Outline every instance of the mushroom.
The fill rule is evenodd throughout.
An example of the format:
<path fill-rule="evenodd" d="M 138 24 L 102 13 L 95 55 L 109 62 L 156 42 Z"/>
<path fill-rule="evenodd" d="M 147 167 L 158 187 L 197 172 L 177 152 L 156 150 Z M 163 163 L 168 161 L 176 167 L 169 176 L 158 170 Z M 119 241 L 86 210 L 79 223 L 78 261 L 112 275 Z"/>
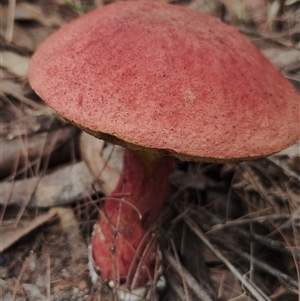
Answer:
<path fill-rule="evenodd" d="M 164 205 L 168 192 L 168 176 L 172 168 L 174 157 L 187 161 L 221 162 L 253 159 L 274 153 L 288 147 L 299 139 L 299 96 L 294 88 L 266 58 L 242 35 L 235 29 L 208 15 L 179 6 L 149 1 L 135 1 L 114 3 L 95 10 L 71 22 L 48 38 L 33 55 L 29 68 L 29 80 L 36 93 L 60 115 L 83 130 L 97 137 L 125 147 L 124 169 L 117 187 L 108 197 L 95 228 L 91 243 L 91 253 L 98 275 L 112 287 L 121 286 L 124 294 L 126 289 L 145 294 L 143 289 L 154 276 L 158 255 L 156 239 L 153 235 L 153 227 Z"/>

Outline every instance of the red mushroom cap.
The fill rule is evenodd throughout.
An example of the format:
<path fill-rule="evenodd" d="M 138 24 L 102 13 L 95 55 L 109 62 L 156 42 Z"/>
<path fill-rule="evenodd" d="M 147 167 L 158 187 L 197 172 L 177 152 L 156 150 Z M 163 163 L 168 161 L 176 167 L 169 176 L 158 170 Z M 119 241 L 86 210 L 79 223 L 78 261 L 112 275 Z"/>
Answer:
<path fill-rule="evenodd" d="M 289 146 L 299 139 L 299 96 L 294 88 L 266 58 L 242 35 L 235 29 L 224 24 L 212 17 L 193 10 L 162 3 L 137 1 L 116 3 L 96 10 L 70 23 L 47 39 L 33 56 L 29 70 L 29 77 L 31 84 L 39 96 L 62 116 L 95 135 L 132 148 L 148 148 L 154 152 L 171 154 L 183 160 L 196 160 L 217 161 L 252 158 L 271 154 Z"/>

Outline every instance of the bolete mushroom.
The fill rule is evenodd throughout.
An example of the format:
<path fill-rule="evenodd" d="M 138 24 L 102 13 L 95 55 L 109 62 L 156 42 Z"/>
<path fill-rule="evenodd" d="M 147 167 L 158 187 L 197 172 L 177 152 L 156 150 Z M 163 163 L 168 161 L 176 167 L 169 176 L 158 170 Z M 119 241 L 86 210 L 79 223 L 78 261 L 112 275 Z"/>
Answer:
<path fill-rule="evenodd" d="M 155 260 L 157 256 L 156 243 L 152 235 L 152 227 L 162 210 L 168 191 L 168 176 L 172 168 L 173 157 L 188 161 L 223 162 L 227 161 L 252 159 L 278 152 L 299 140 L 299 96 L 294 88 L 266 58 L 242 35 L 235 29 L 208 15 L 183 7 L 151 1 L 136 1 L 115 3 L 95 10 L 71 22 L 48 38 L 33 55 L 29 69 L 29 80 L 36 93 L 50 106 L 66 119 L 92 135 L 126 147 L 124 170 L 118 185 L 108 198 L 95 228 L 91 244 L 93 260 L 101 278 L 113 286 L 119 285 L 139 292 L 154 276 Z"/>

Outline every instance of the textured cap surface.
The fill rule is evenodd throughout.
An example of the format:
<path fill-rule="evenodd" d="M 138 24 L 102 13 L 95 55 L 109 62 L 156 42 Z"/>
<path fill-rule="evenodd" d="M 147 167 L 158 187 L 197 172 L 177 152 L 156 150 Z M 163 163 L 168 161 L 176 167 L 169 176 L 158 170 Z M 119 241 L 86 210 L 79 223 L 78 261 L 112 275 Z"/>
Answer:
<path fill-rule="evenodd" d="M 157 150 L 162 153 L 172 153 L 180 159 L 195 160 L 203 158 L 208 161 L 257 157 L 273 153 L 289 146 L 299 139 L 299 96 L 293 87 L 259 51 L 244 37 L 234 29 L 207 15 L 178 6 L 149 1 L 147 2 L 121 2 L 103 7 L 77 19 L 55 33 L 42 44 L 33 57 L 29 69 L 30 83 L 38 95 L 61 115 L 99 137 L 103 137 L 134 148 L 139 146 Z"/>

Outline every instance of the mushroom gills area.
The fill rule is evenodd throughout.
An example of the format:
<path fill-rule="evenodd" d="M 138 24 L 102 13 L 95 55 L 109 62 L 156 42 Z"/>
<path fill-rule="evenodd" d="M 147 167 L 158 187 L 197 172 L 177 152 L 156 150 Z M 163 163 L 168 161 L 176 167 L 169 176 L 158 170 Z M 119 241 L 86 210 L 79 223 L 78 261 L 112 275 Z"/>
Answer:
<path fill-rule="evenodd" d="M 174 157 L 157 157 L 147 153 L 143 152 L 126 149 L 124 155 L 124 168 L 117 186 L 107 199 L 103 209 L 95 226 L 91 242 L 92 252 L 95 268 L 102 279 L 107 282 L 113 281 L 118 285 L 126 286 L 129 290 L 145 286 L 153 279 L 158 256 L 158 252 L 156 239 L 153 233 L 153 227 L 161 212 L 168 194 L 169 187 L 168 178 L 173 166 Z"/>

